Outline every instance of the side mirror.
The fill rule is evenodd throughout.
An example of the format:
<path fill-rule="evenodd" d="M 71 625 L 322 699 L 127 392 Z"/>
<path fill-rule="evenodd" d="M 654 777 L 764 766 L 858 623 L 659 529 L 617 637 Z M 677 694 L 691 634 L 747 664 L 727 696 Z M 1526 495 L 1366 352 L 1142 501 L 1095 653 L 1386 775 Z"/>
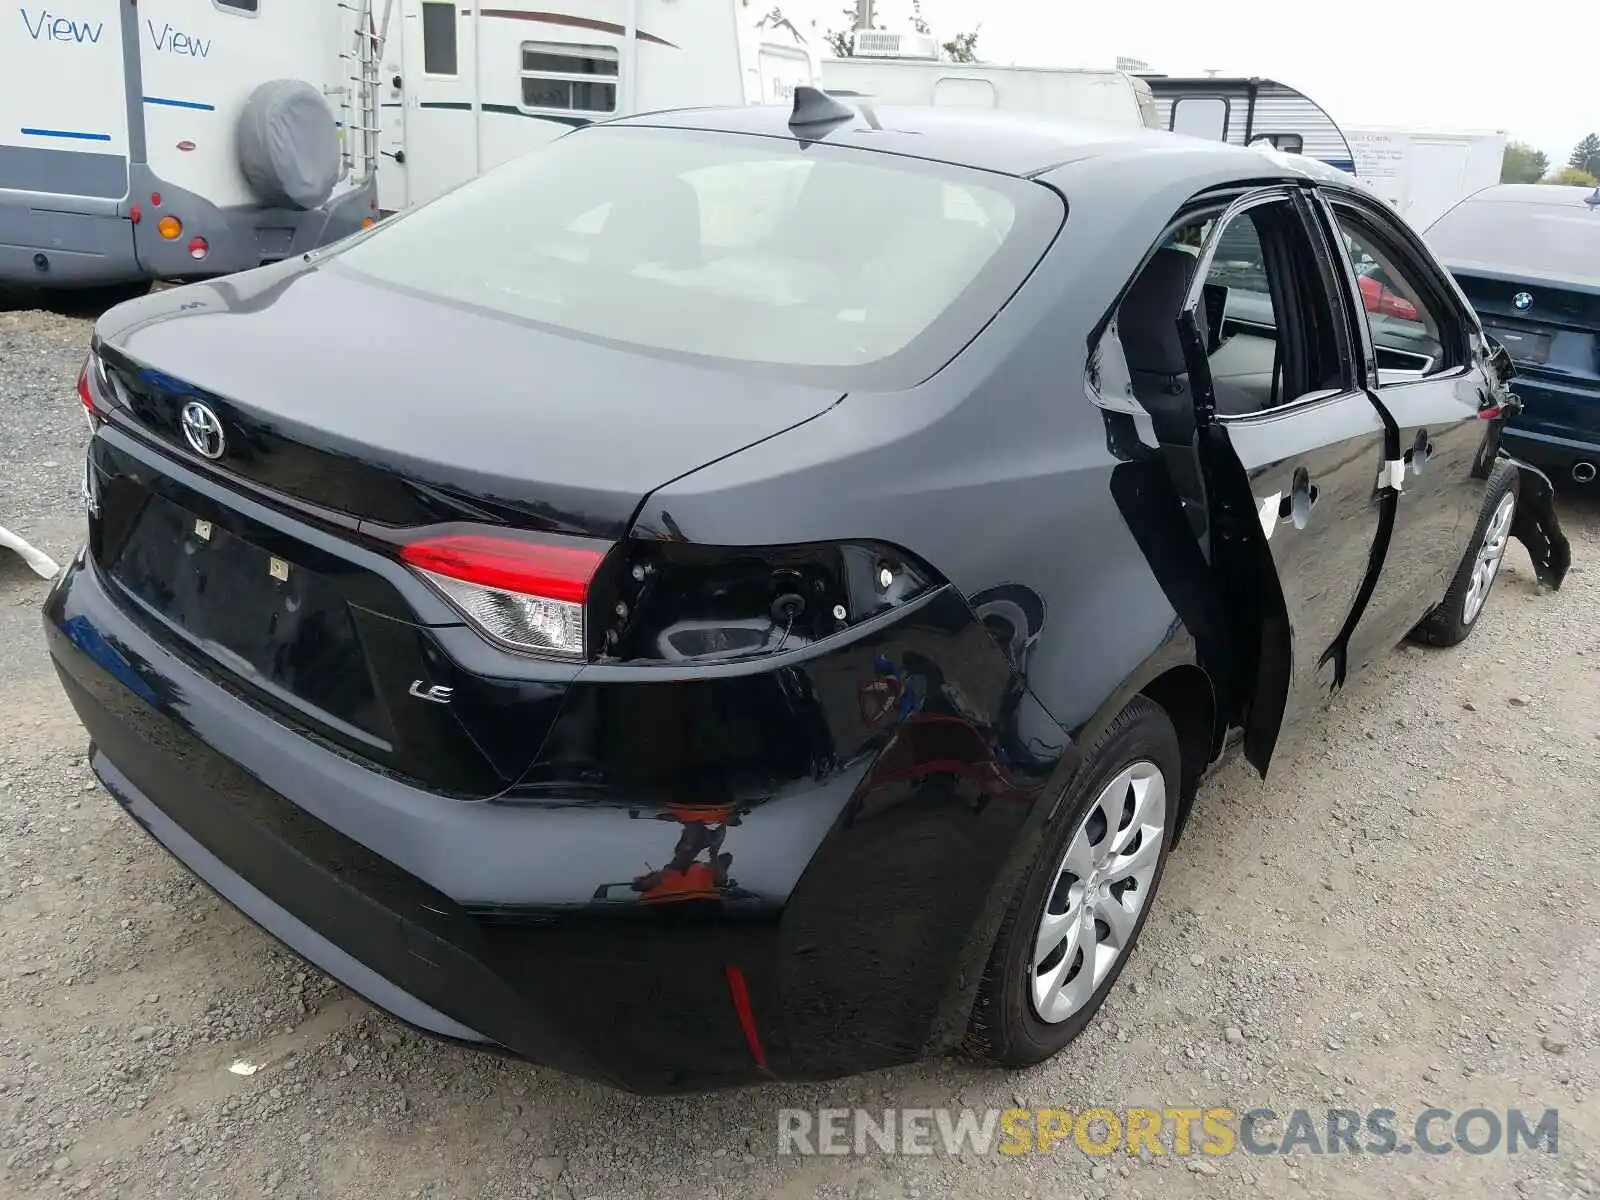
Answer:
<path fill-rule="evenodd" d="M 1515 373 L 1514 363 L 1504 345 L 1495 336 L 1484 334 L 1487 347 L 1487 364 L 1491 373 L 1497 381 L 1503 384 L 1508 383 Z"/>

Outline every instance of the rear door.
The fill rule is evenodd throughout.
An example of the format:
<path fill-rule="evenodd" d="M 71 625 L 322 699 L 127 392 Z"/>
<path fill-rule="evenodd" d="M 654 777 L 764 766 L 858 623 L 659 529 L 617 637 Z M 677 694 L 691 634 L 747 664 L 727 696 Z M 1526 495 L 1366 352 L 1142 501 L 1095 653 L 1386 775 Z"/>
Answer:
<path fill-rule="evenodd" d="M 1211 485 L 1218 567 L 1233 580 L 1254 579 L 1254 594 L 1242 600 L 1259 607 L 1257 624 L 1262 632 L 1254 696 L 1246 725 L 1246 754 L 1260 770 L 1304 733 L 1310 716 L 1344 680 L 1345 642 L 1363 605 L 1389 517 L 1378 477 L 1390 439 L 1380 412 L 1355 378 L 1348 325 L 1334 302 L 1335 278 L 1330 250 L 1308 221 L 1309 205 L 1296 189 L 1257 191 L 1239 201 L 1209 228 L 1186 311 L 1190 368 L 1199 407 L 1201 450 Z"/>
<path fill-rule="evenodd" d="M 1368 386 L 1395 426 L 1403 478 L 1396 499 L 1395 523 L 1381 574 L 1350 643 L 1350 662 L 1354 667 L 1391 648 L 1442 599 L 1470 539 L 1493 458 L 1500 423 L 1478 419 L 1493 403 L 1489 382 L 1472 351 L 1473 321 L 1416 237 L 1378 203 L 1331 188 L 1324 193 L 1338 244 L 1351 261 L 1344 289 L 1345 303 L 1361 334 Z M 1375 265 L 1388 287 L 1404 304 L 1373 313 L 1357 300 L 1355 270 Z"/>
<path fill-rule="evenodd" d="M 477 156 L 479 112 L 475 102 L 476 24 L 471 7 L 441 0 L 406 0 L 401 28 L 406 73 L 402 81 L 407 105 L 404 115 L 406 200 L 411 205 L 421 204 L 477 176 L 479 165 Z"/>

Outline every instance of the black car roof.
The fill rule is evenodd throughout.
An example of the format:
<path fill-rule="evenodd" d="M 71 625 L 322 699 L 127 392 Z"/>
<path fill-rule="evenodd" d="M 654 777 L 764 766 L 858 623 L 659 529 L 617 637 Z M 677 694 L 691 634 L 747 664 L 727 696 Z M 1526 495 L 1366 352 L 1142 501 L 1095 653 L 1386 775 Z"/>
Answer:
<path fill-rule="evenodd" d="M 1024 177 L 1040 174 L 1065 163 L 1130 154 L 1171 156 L 1173 176 L 1235 164 L 1246 173 L 1263 165 L 1255 151 L 1143 128 L 1096 127 L 1021 114 L 928 107 L 862 106 L 848 96 L 841 101 L 857 108 L 857 116 L 830 128 L 820 127 L 798 134 L 788 124 L 791 108 L 777 105 L 673 110 L 625 117 L 604 124 L 690 129 L 797 139 L 803 136 L 829 144 L 897 154 Z"/>

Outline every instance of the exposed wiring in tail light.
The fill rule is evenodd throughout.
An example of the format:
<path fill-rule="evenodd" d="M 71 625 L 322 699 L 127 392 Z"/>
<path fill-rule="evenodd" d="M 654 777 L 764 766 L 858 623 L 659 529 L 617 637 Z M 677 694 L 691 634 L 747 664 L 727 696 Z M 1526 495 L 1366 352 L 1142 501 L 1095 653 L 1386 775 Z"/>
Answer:
<path fill-rule="evenodd" d="M 705 547 L 684 542 L 629 542 L 607 568 L 606 583 L 616 603 L 591 606 L 605 626 L 598 639 L 602 656 L 613 661 L 664 664 L 739 660 L 799 650 L 912 602 L 942 582 L 931 568 L 900 548 L 875 542 L 835 542 L 756 548 Z"/>
<path fill-rule="evenodd" d="M 455 531 L 422 536 L 401 546 L 399 559 L 434 587 L 473 627 L 490 640 L 516 651 L 579 660 L 588 656 L 586 615 L 592 583 L 611 544 L 561 536 L 526 535 L 513 531 Z"/>

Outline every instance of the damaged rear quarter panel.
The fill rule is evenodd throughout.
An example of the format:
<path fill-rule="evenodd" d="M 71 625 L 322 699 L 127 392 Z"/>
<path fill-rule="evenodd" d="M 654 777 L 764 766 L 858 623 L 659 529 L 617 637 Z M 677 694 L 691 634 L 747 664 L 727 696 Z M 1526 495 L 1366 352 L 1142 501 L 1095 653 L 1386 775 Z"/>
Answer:
<path fill-rule="evenodd" d="M 720 545 L 769 545 L 866 538 L 904 547 L 942 575 L 971 605 L 1036 613 L 1038 625 L 1004 646 L 1017 681 L 1070 738 L 1030 815 L 1003 845 L 990 845 L 966 868 L 995 884 L 940 920 L 968 937 L 960 972 L 929 1033 L 929 1045 L 943 1048 L 960 1035 L 994 930 L 1082 753 L 1136 692 L 1183 676 L 1186 696 L 1197 697 L 1201 734 L 1185 740 L 1207 762 L 1220 739 L 1213 716 L 1213 672 L 1220 669 L 1215 604 L 1193 536 L 1162 472 L 1113 450 L 1104 415 L 1084 395 L 1089 334 L 1195 181 L 1175 187 L 1154 172 L 1146 192 L 1130 191 L 1144 167 L 1132 156 L 1115 189 L 1098 183 L 1071 209 L 1063 234 L 1009 303 L 962 353 L 930 379 L 901 393 L 855 393 L 815 420 L 659 488 L 641 507 L 632 534 Z M 905 838 L 942 838 L 930 805 L 904 809 Z M 904 895 L 938 880 L 900 879 Z"/>

